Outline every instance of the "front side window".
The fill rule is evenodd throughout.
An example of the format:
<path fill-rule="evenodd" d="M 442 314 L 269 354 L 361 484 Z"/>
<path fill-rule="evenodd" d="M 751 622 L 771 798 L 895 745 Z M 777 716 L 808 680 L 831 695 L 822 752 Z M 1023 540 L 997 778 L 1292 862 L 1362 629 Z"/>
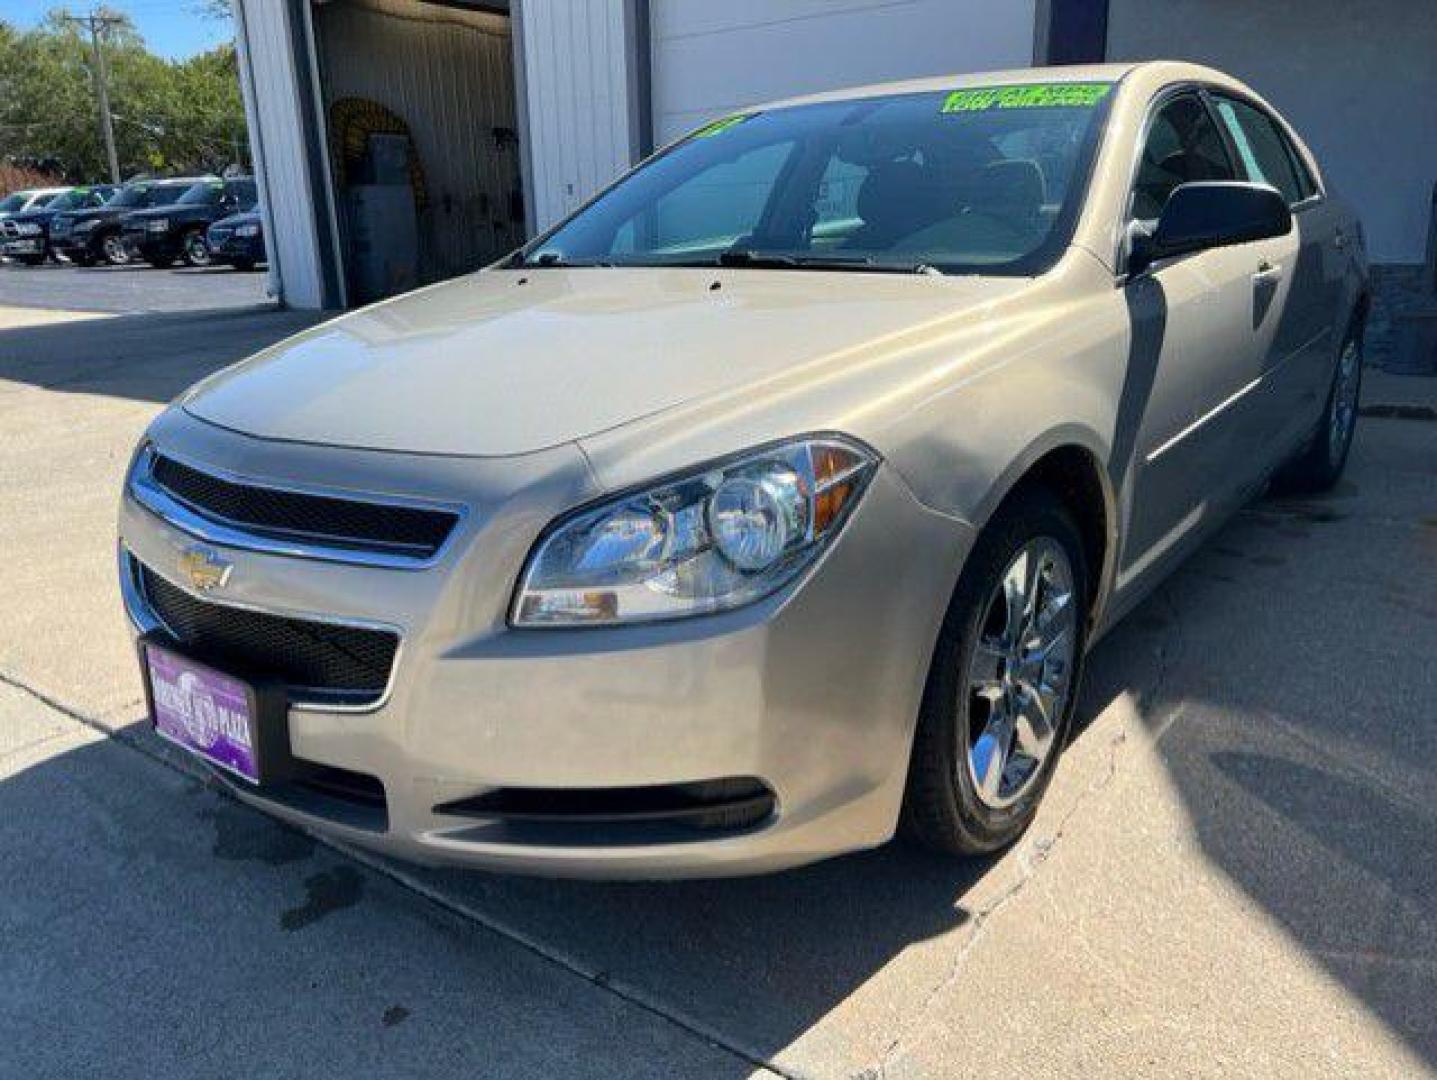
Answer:
<path fill-rule="evenodd" d="M 630 175 L 521 256 L 523 265 L 753 265 L 896 270 L 929 266 L 951 272 L 1036 273 L 1051 263 L 1066 245 L 1108 105 L 1111 83 L 1087 83 L 978 88 L 821 103 L 734 116 L 703 128 Z"/>
<path fill-rule="evenodd" d="M 1172 191 L 1185 182 L 1229 181 L 1237 178 L 1218 129 L 1204 104 L 1196 94 L 1184 93 L 1164 104 L 1152 118 L 1140 157 L 1133 195 L 1131 217 L 1141 220 L 1152 220 L 1159 217 Z"/>
<path fill-rule="evenodd" d="M 1299 169 L 1296 153 L 1274 120 L 1260 110 L 1244 101 L 1218 96 L 1216 100 L 1217 111 L 1230 136 L 1249 181 L 1269 184 L 1282 193 L 1291 206 L 1314 194 L 1315 186 L 1305 168 Z"/>

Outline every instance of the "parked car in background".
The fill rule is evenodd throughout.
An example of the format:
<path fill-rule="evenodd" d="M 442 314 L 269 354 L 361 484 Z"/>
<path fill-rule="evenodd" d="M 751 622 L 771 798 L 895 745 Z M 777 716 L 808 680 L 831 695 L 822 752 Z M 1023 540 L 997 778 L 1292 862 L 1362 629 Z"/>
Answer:
<path fill-rule="evenodd" d="M 93 209 L 102 206 L 118 189 L 111 184 L 72 188 L 47 200 L 41 206 L 10 215 L 0 220 L 0 254 L 28 265 L 39 265 L 51 254 L 49 236 L 50 227 L 57 213 L 75 210 Z"/>
<path fill-rule="evenodd" d="M 132 181 L 125 185 L 99 208 L 58 213 L 50 225 L 50 242 L 52 251 L 82 266 L 105 262 L 115 265 L 124 265 L 132 259 L 121 234 L 121 220 L 124 215 L 142 209 L 175 201 L 204 177 Z"/>
<path fill-rule="evenodd" d="M 255 207 L 258 191 L 253 178 L 207 179 L 194 184 L 171 204 L 131 213 L 122 220 L 124 241 L 138 256 L 157 268 L 172 266 L 178 258 L 193 267 L 207 266 L 211 260 L 205 236 L 209 226 L 219 219 Z"/>
<path fill-rule="evenodd" d="M 0 219 L 41 206 L 53 198 L 66 191 L 68 187 L 53 187 L 40 189 L 27 189 L 13 192 L 0 201 Z"/>
<path fill-rule="evenodd" d="M 206 241 L 212 260 L 229 264 L 240 270 L 248 271 L 267 259 L 261 216 L 255 208 L 225 217 L 211 225 L 206 234 Z"/>
<path fill-rule="evenodd" d="M 977 855 L 1011 844 L 1032 821 L 1070 732 L 1086 650 L 1276 475 L 1294 490 L 1330 489 L 1343 471 L 1356 424 L 1369 273 L 1361 224 L 1289 124 L 1247 86 L 1208 67 L 1165 62 L 1050 68 L 895 83 L 744 109 L 675 142 L 502 264 L 317 326 L 191 388 L 152 423 L 129 469 L 120 511 L 120 575 L 157 731 L 201 758 L 232 792 L 287 819 L 396 856 L 545 874 L 660 877 L 764 872 L 886 842 L 898 826 L 940 852 Z"/>

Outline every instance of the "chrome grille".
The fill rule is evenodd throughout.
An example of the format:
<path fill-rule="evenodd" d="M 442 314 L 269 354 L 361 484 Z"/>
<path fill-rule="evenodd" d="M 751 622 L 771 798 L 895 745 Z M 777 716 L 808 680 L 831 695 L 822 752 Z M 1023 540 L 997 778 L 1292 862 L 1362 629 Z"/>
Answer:
<path fill-rule="evenodd" d="M 296 699 L 349 706 L 373 705 L 381 699 L 388 687 L 400 640 L 395 632 L 264 613 L 202 600 L 175 586 L 136 560 L 134 567 L 141 596 L 156 619 L 189 656 L 241 676 L 276 679 L 287 685 Z"/>

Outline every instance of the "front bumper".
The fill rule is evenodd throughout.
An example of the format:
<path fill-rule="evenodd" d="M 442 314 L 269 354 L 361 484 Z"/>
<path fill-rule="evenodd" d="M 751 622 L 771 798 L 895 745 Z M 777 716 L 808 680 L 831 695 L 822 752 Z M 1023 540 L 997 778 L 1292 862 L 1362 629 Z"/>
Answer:
<path fill-rule="evenodd" d="M 46 254 L 47 248 L 47 243 L 44 236 L 39 235 L 5 239 L 0 244 L 0 256 L 17 256 Z"/>
<path fill-rule="evenodd" d="M 171 409 L 151 429 L 156 445 L 191 462 L 270 481 L 447 500 L 472 508 L 438 559 L 421 570 L 358 566 L 234 548 L 222 549 L 234 569 L 227 584 L 203 599 L 289 615 L 395 627 L 403 637 L 388 691 L 373 708 L 337 709 L 300 703 L 289 710 L 290 747 L 299 759 L 382 784 L 382 812 L 294 791 L 254 789 L 226 779 L 240 797 L 298 823 L 400 858 L 541 874 L 604 877 L 708 876 L 769 871 L 883 843 L 893 834 L 905 780 L 909 747 L 934 640 L 972 532 L 966 525 L 922 507 L 890 470 L 881 467 L 844 532 L 808 576 L 778 595 L 738 611 L 654 626 L 611 629 L 516 631 L 505 624 L 512 589 L 533 541 L 549 520 L 597 494 L 579 451 L 570 446 L 505 460 L 415 457 L 269 443 L 217 429 Z M 777 801 L 769 817 L 734 830 L 675 832 L 569 819 L 560 828 L 441 808 L 512 789 L 573 792 L 695 784 L 737 777 L 760 780 Z M 196 538 L 125 494 L 120 515 L 122 576 L 138 562 L 176 585 L 179 558 Z M 143 597 L 127 586 L 127 606 L 138 629 L 153 625 Z"/>
<path fill-rule="evenodd" d="M 263 240 L 260 236 L 244 237 L 232 232 L 218 233 L 211 231 L 207 236 L 207 245 L 213 257 L 221 261 L 233 261 L 262 262 L 265 258 L 265 250 Z"/>
<path fill-rule="evenodd" d="M 145 260 L 172 259 L 178 258 L 182 252 L 181 236 L 172 229 L 164 232 L 153 232 L 143 229 L 125 228 L 122 233 L 123 240 L 134 256 Z"/>

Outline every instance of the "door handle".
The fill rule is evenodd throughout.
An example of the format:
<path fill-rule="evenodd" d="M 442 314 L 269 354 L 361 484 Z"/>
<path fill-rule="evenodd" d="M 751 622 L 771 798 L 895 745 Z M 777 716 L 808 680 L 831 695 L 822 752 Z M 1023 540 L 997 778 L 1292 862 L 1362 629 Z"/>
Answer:
<path fill-rule="evenodd" d="M 1253 275 L 1254 283 L 1274 282 L 1280 279 L 1282 275 L 1282 269 L 1280 265 L 1276 265 L 1267 261 L 1262 261 Z"/>
<path fill-rule="evenodd" d="M 1343 230 L 1339 228 L 1334 231 L 1334 246 L 1336 250 L 1340 251 L 1344 249 L 1346 245 L 1346 236 Z"/>

